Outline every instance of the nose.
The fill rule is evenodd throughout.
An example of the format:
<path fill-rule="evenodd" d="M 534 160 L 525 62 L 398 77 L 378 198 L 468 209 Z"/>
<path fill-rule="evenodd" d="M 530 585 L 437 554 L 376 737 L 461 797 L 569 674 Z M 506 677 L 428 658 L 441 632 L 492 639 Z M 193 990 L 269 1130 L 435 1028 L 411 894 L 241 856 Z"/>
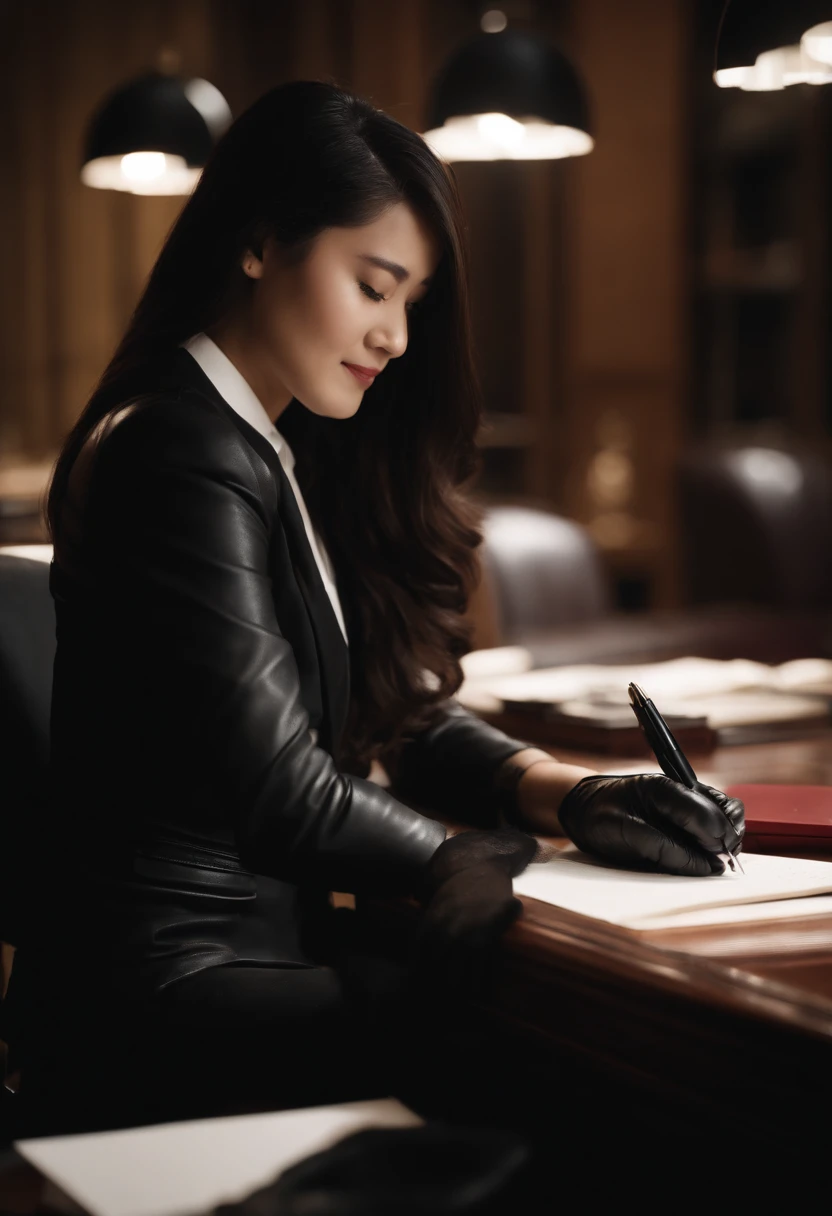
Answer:
<path fill-rule="evenodd" d="M 408 340 L 408 326 L 406 314 L 402 313 L 385 319 L 384 323 L 376 327 L 369 336 L 371 344 L 374 348 L 385 350 L 390 358 L 400 357 L 406 351 Z"/>

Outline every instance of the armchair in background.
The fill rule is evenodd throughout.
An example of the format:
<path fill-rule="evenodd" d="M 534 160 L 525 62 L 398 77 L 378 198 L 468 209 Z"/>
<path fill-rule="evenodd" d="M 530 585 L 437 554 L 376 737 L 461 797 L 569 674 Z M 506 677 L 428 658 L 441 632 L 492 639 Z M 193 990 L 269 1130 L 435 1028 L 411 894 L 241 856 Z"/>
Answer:
<path fill-rule="evenodd" d="M 531 634 L 606 616 L 611 610 L 611 593 L 598 552 L 588 532 L 577 523 L 545 510 L 508 505 L 486 508 L 482 523 L 484 540 L 480 550 L 482 579 L 471 606 L 475 630 L 474 649 L 522 643 Z"/>
<path fill-rule="evenodd" d="M 687 584 L 686 597 L 691 604 L 732 603 L 763 605 L 783 611 L 832 613 L 832 464 L 817 451 L 794 445 L 779 446 L 710 440 L 688 448 L 678 467 L 681 538 Z"/>

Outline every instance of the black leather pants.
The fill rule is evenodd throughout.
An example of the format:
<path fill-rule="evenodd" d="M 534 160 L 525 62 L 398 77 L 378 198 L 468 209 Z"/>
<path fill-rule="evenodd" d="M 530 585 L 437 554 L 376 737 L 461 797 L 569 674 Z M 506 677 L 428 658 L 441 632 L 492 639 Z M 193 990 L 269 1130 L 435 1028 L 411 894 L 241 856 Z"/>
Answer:
<path fill-rule="evenodd" d="M 159 998 L 158 1024 L 153 1031 L 153 1059 L 150 1066 L 156 1092 L 155 1096 L 142 1086 L 151 1110 L 160 1102 L 178 1113 L 207 1115 L 237 1110 L 290 1108 L 387 1095 L 388 1089 L 382 1074 L 384 1070 L 360 1009 L 350 1004 L 337 971 L 328 967 L 295 970 L 258 966 L 229 965 L 207 969 L 170 985 Z"/>
<path fill-rule="evenodd" d="M 362 958 L 359 951 L 346 965 L 299 968 L 238 964 L 210 967 L 174 982 L 142 1002 L 131 1001 L 107 988 L 79 993 L 45 1020 L 41 1032 L 31 1038 L 22 1067 L 19 1135 L 31 1135 L 99 1129 L 259 1110 L 272 1110 L 388 1096 L 395 1090 L 397 1069 L 409 1067 L 410 1035 L 398 1016 L 401 969 L 381 958 Z"/>

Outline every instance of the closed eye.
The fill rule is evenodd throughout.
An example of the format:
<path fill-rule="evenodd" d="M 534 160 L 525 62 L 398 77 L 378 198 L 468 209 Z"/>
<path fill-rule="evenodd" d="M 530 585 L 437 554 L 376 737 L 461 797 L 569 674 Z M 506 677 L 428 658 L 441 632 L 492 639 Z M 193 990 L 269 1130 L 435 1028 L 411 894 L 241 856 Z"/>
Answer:
<path fill-rule="evenodd" d="M 380 302 L 385 301 L 386 297 L 382 294 L 377 292 L 366 283 L 359 280 L 359 287 L 368 297 L 376 302 Z M 421 300 L 410 303 L 405 306 L 407 312 L 412 312 L 421 304 Z"/>
<path fill-rule="evenodd" d="M 359 281 L 359 285 L 362 291 L 373 300 L 379 302 L 385 299 L 383 295 L 373 290 L 369 285 L 364 282 Z"/>

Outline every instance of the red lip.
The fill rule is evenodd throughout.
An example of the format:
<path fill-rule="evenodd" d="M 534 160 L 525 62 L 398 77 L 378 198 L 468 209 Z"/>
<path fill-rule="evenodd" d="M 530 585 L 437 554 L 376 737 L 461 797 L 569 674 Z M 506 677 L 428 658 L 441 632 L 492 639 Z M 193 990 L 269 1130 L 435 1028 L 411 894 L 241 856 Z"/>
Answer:
<path fill-rule="evenodd" d="M 366 367 L 349 363 L 343 364 L 351 370 L 360 374 L 361 376 L 373 379 L 382 370 L 378 368 Z"/>

